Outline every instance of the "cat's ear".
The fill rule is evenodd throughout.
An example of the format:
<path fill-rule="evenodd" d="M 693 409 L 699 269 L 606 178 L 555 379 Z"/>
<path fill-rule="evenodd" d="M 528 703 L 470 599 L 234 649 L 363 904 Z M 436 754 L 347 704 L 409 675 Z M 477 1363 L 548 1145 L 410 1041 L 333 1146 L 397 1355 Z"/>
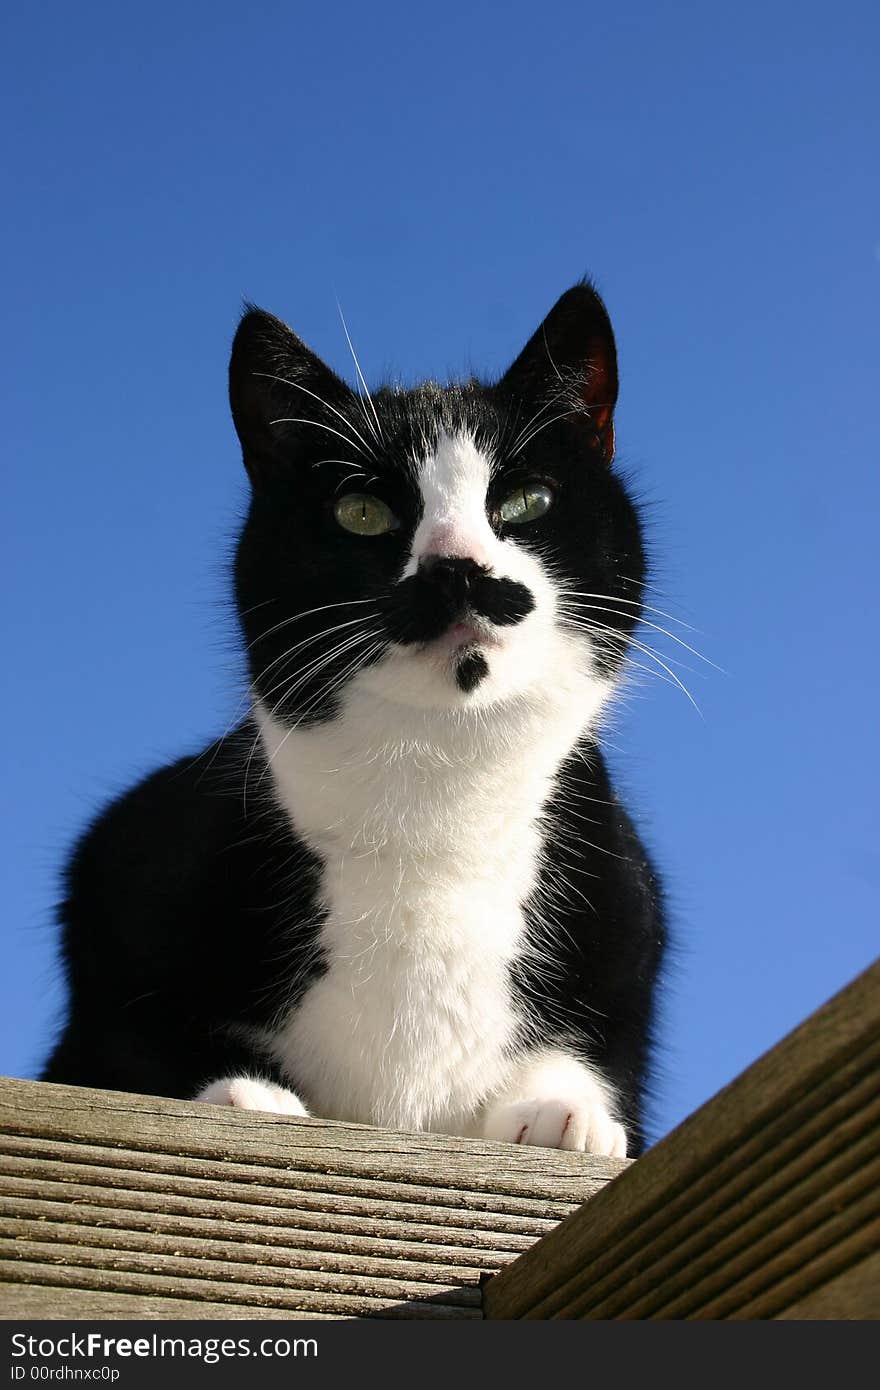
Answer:
<path fill-rule="evenodd" d="M 233 419 L 242 448 L 245 466 L 253 484 L 258 487 L 279 470 L 293 465 L 304 444 L 310 449 L 339 445 L 339 436 L 348 432 L 341 417 L 354 399 L 349 387 L 326 366 L 286 324 L 263 310 L 248 305 L 234 338 L 229 369 L 229 393 Z"/>
<path fill-rule="evenodd" d="M 559 413 L 568 413 L 576 425 L 580 419 L 587 428 L 586 442 L 609 464 L 614 454 L 614 429 L 613 414 L 618 392 L 617 355 L 611 323 L 603 301 L 590 283 L 585 281 L 565 291 L 499 383 L 499 388 L 505 393 L 547 406 L 535 426 L 544 418 L 552 418 L 552 405 L 557 404 Z"/>

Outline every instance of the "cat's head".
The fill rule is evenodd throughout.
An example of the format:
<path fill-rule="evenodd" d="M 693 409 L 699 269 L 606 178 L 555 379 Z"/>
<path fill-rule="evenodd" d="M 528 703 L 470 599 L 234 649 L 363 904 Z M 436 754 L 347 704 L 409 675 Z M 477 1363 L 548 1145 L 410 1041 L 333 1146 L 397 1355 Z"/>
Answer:
<path fill-rule="evenodd" d="M 501 380 L 493 384 L 425 385 L 409 390 L 352 391 L 282 322 L 255 308 L 246 313 L 235 336 L 230 367 L 230 399 L 253 495 L 236 562 L 237 597 L 255 695 L 286 725 L 329 718 L 354 682 L 397 705 L 449 711 L 484 707 L 587 681 L 599 692 L 610 691 L 640 609 L 645 562 L 637 513 L 612 466 L 617 375 L 614 338 L 606 310 L 595 290 L 584 282 L 565 292 Z"/>

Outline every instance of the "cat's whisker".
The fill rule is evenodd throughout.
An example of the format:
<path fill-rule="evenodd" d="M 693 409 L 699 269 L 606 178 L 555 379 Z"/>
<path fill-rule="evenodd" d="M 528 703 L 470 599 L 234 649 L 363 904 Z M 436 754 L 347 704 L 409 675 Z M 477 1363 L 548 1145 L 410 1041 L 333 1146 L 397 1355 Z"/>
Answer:
<path fill-rule="evenodd" d="M 320 674 L 348 652 L 353 650 L 373 634 L 364 634 L 350 639 L 346 642 L 338 645 L 332 652 L 317 660 L 304 670 L 300 678 L 291 685 L 285 688 L 284 692 L 271 712 L 273 716 L 301 690 L 316 679 Z M 273 689 L 279 689 L 282 683 L 278 683 Z"/>
<path fill-rule="evenodd" d="M 521 429 L 510 447 L 510 453 L 515 454 L 524 446 L 521 442 L 544 413 L 560 402 L 568 392 L 568 388 L 555 393 L 542 403 Z"/>
<path fill-rule="evenodd" d="M 251 643 L 247 645 L 246 650 L 250 650 L 260 642 L 281 629 L 314 614 L 336 608 L 373 603 L 380 601 L 378 596 L 374 599 L 348 599 L 315 607 L 295 614 L 281 621 L 270 628 L 258 634 Z"/>
<path fill-rule="evenodd" d="M 659 625 L 639 614 L 636 619 L 640 625 L 650 628 L 668 638 L 714 669 L 724 674 L 722 669 L 692 646 L 676 635 Z M 588 603 L 577 606 L 582 610 L 593 612 L 597 611 L 632 618 L 636 615 L 621 614 L 618 608 L 608 605 L 602 605 Z M 570 593 L 567 597 L 573 597 Z"/>
<path fill-rule="evenodd" d="M 318 705 L 330 698 L 343 683 L 347 683 L 356 677 L 378 651 L 387 649 L 388 643 L 386 639 L 380 638 L 365 653 L 358 653 L 332 683 L 323 687 L 306 708 L 303 717 L 307 717 Z"/>
<path fill-rule="evenodd" d="M 300 689 L 329 665 L 348 648 L 348 643 L 340 643 L 328 653 L 323 654 L 297 673 L 297 678 L 292 681 L 283 679 L 261 692 L 261 702 L 268 707 L 269 717 L 275 718 Z M 278 691 L 282 692 L 270 707 L 269 703 Z"/>
<path fill-rule="evenodd" d="M 564 601 L 559 601 L 555 607 L 559 616 L 574 624 L 581 623 L 587 632 L 592 626 L 596 631 L 604 630 L 611 634 L 616 634 L 619 640 L 626 641 L 634 640 L 633 635 L 638 629 L 640 620 L 634 615 L 620 612 L 615 609 L 601 607 L 597 605 L 566 605 Z M 607 612 L 622 619 L 625 625 L 618 626 L 605 623 L 589 615 L 594 612 Z M 695 668 L 678 657 L 668 656 L 669 661 L 685 670 L 696 672 Z M 662 629 L 656 629 L 673 640 L 675 635 L 667 633 Z M 695 650 L 694 655 L 701 656 Z"/>
<path fill-rule="evenodd" d="M 623 649 L 623 654 L 626 659 L 626 670 L 642 671 L 654 681 L 661 681 L 666 685 L 678 685 L 681 689 L 681 682 L 672 677 L 666 676 L 655 666 L 645 666 L 645 662 L 637 662 L 632 652 L 627 649 L 632 640 L 612 628 L 604 631 L 598 626 L 590 626 L 582 621 L 563 618 L 563 626 L 569 630 L 583 634 L 601 651 L 606 651 L 610 655 L 620 655 L 617 646 Z M 624 677 L 619 677 L 620 683 L 614 693 L 617 703 L 624 695 Z M 603 806 L 611 803 L 598 802 Z M 617 645 L 613 645 L 612 638 Z"/>
<path fill-rule="evenodd" d="M 551 425 L 578 413 L 576 408 L 560 413 L 543 422 L 541 425 L 534 429 L 526 437 L 519 441 L 517 447 L 518 451 L 522 451 L 541 433 Z"/>
<path fill-rule="evenodd" d="M 287 693 L 282 699 L 282 703 L 304 685 L 313 681 L 318 673 L 323 670 L 332 662 L 364 641 L 377 637 L 378 631 L 370 626 L 361 631 L 349 635 L 326 652 L 314 658 L 306 667 L 300 668 L 297 680 L 287 688 Z M 279 682 L 272 688 L 277 690 L 284 682 Z"/>
<path fill-rule="evenodd" d="M 360 442 L 369 457 L 375 458 L 372 448 L 344 413 L 301 383 L 278 377 L 268 373 L 254 372 L 255 376 L 264 377 L 277 383 L 282 384 L 301 391 L 309 396 L 338 418 L 343 424 Z M 283 421 L 272 421 L 272 425 Z"/>
<path fill-rule="evenodd" d="M 250 772 L 254 757 L 262 742 L 262 735 L 258 726 L 255 735 L 250 747 L 243 771 L 242 796 L 242 810 L 243 816 L 247 821 L 248 815 L 248 797 Z"/>
<path fill-rule="evenodd" d="M 703 717 L 700 707 L 689 690 L 675 673 L 660 657 L 653 649 L 640 642 L 630 634 L 624 634 L 618 630 L 592 620 L 586 620 L 580 629 L 591 635 L 594 630 L 607 640 L 615 641 L 625 648 L 630 645 L 657 663 L 683 693 L 699 715 Z"/>
<path fill-rule="evenodd" d="M 373 614 L 354 618 L 328 629 L 323 629 L 286 650 L 263 668 L 255 679 L 256 684 L 261 685 L 271 670 L 279 664 L 288 660 L 297 652 L 312 644 L 332 636 L 346 628 L 360 624 L 378 615 Z"/>
<path fill-rule="evenodd" d="M 375 425 L 375 429 L 364 409 L 364 415 L 371 429 L 377 444 L 382 445 L 383 441 L 381 427 L 378 415 L 359 363 L 345 320 L 341 305 L 337 299 L 337 307 L 345 336 L 355 367 L 358 377 L 370 407 Z"/>
<path fill-rule="evenodd" d="M 652 679 L 671 686 L 677 684 L 653 666 L 649 666 L 636 660 L 631 653 L 626 653 L 626 668 L 644 673 Z M 620 700 L 626 691 L 622 685 L 616 693 L 616 699 Z M 632 680 L 631 685 L 634 687 L 640 684 Z"/>
<path fill-rule="evenodd" d="M 358 662 L 364 665 L 370 654 L 387 644 L 382 639 L 365 654 L 360 654 L 349 663 L 334 684 L 319 691 L 315 698 L 301 713 L 295 723 L 291 725 L 267 760 L 266 765 L 258 781 L 258 786 L 270 769 L 273 763 L 290 737 L 318 704 L 322 704 L 337 687 L 351 678 L 353 674 L 357 674 Z M 289 696 L 285 695 L 283 703 Z"/>
<path fill-rule="evenodd" d="M 546 323 L 542 323 L 541 327 L 542 337 L 547 357 L 559 382 L 563 382 L 564 378 L 553 357 L 550 348 L 547 336 Z"/>
<path fill-rule="evenodd" d="M 323 422 L 304 417 L 280 417 L 267 422 L 271 426 L 282 424 L 300 424 L 312 426 L 323 429 L 339 438 L 358 453 L 362 452 L 354 442 L 347 436 Z"/>
<path fill-rule="evenodd" d="M 606 602 L 618 604 L 626 604 L 665 618 L 692 632 L 698 631 L 694 626 L 667 612 L 644 602 L 640 599 L 630 599 L 622 596 L 565 589 L 565 597 L 595 599 Z"/>
<path fill-rule="evenodd" d="M 281 601 L 277 598 L 269 598 L 261 601 L 240 610 L 238 615 L 242 617 L 248 616 L 262 608 Z"/>
<path fill-rule="evenodd" d="M 316 658 L 299 671 L 296 680 L 290 685 L 286 686 L 284 693 L 271 711 L 272 716 L 299 690 L 335 659 L 362 641 L 375 636 L 374 632 L 369 630 L 349 636 L 330 650 Z M 283 679 L 264 693 L 268 697 L 284 684 Z"/>
<path fill-rule="evenodd" d="M 359 466 L 346 459 L 336 459 L 327 458 L 315 460 L 310 466 L 315 469 L 325 464 L 343 465 L 353 470 L 340 480 L 337 493 L 341 494 L 343 487 L 352 486 L 360 483 L 367 488 L 379 480 L 377 475 L 368 473 L 366 469 Z"/>

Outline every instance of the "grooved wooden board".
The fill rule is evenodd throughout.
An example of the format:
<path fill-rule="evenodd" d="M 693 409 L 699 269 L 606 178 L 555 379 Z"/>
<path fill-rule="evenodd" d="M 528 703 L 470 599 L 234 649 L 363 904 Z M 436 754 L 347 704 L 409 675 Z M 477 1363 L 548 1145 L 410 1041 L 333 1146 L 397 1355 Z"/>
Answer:
<path fill-rule="evenodd" d="M 880 1317 L 880 1282 L 877 1278 L 880 1243 L 880 962 L 869 969 L 593 1199 L 485 1285 L 484 1310 L 492 1318 L 725 1319 L 827 1316 L 821 1308 L 859 1309 L 836 1316 Z"/>
<path fill-rule="evenodd" d="M 251 1114 L 181 1102 L 9 1080 L 0 1081 L 0 1311 L 7 1318 L 415 1317 L 469 1318 L 880 1318 L 880 963 L 852 984 L 637 1163 L 430 1135 L 403 1135 L 361 1126 Z"/>
<path fill-rule="evenodd" d="M 143 1317 L 481 1317 L 480 1277 L 503 1267 L 628 1165 L 618 1160 L 436 1135 L 404 1135 L 363 1126 L 264 1115 L 169 1100 L 6 1079 L 0 1088 L 0 1315 L 32 1318 Z"/>

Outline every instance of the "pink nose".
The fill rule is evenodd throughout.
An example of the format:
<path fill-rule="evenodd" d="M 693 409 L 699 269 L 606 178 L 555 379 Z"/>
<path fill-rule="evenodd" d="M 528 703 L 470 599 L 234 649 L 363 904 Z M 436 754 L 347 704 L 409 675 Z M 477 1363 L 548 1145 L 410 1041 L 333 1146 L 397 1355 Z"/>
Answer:
<path fill-rule="evenodd" d="M 449 524 L 439 524 L 431 530 L 419 557 L 420 561 L 432 557 L 446 557 L 472 560 L 478 566 L 489 567 L 491 562 L 487 548 L 474 536 Z"/>

